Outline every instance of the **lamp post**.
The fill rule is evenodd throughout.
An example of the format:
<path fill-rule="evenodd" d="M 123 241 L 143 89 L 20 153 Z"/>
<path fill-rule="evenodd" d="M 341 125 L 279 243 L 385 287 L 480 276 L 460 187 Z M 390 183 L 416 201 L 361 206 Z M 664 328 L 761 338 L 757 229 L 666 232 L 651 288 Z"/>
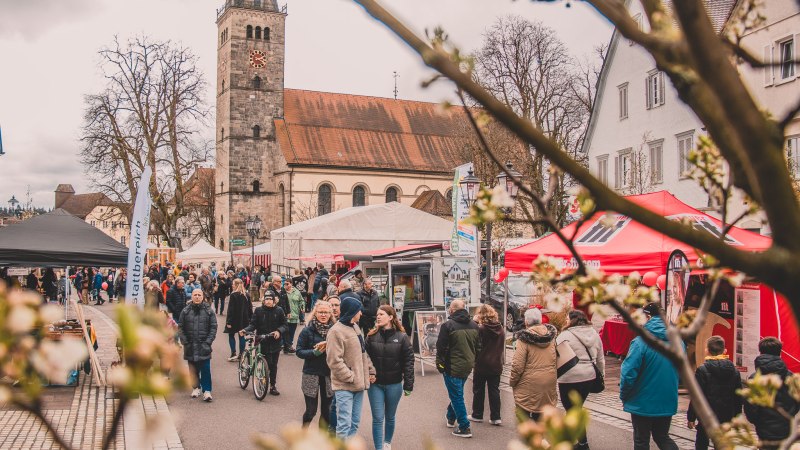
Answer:
<path fill-rule="evenodd" d="M 250 280 L 251 299 L 255 300 L 256 296 L 254 293 L 254 288 L 256 284 L 253 279 L 254 259 L 254 240 L 261 230 L 262 222 L 258 216 L 253 217 L 249 215 L 246 221 L 246 229 L 251 239 L 251 256 L 249 276 Z"/>
<path fill-rule="evenodd" d="M 172 241 L 172 245 L 179 251 L 181 250 L 180 246 L 181 236 L 179 231 L 176 228 L 171 231 L 171 235 L 170 236 Z"/>
<path fill-rule="evenodd" d="M 504 187 L 505 190 L 514 201 L 518 193 L 518 186 L 514 183 L 514 179 L 521 179 L 521 174 L 513 168 L 513 164 L 510 161 L 506 163 L 506 171 L 502 171 L 496 178 L 497 184 Z M 468 175 L 459 182 L 459 187 L 463 196 L 469 204 L 473 204 L 477 198 L 477 194 L 480 184 L 480 180 L 474 176 L 473 171 L 469 170 Z M 485 293 L 487 301 L 491 295 L 492 267 L 492 222 L 486 222 L 486 241 L 487 245 L 485 257 L 486 263 L 486 275 L 487 279 Z"/>

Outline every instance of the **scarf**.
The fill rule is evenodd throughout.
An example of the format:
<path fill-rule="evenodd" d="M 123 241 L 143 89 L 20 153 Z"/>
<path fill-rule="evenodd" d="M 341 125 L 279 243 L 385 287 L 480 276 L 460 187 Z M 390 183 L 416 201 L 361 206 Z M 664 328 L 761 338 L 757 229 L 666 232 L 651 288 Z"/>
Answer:
<path fill-rule="evenodd" d="M 310 324 L 323 339 L 326 339 L 327 332 L 329 331 L 333 324 L 331 321 L 323 324 L 316 319 L 312 319 Z"/>

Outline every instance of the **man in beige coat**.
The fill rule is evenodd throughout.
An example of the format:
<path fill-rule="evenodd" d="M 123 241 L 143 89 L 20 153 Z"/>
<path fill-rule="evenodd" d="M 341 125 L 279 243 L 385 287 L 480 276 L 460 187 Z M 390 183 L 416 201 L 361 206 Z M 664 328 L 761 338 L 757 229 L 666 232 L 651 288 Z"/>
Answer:
<path fill-rule="evenodd" d="M 537 309 L 529 309 L 525 314 L 525 321 L 526 329 L 520 331 L 516 334 L 517 340 L 517 345 L 512 364 L 509 383 L 512 388 L 516 406 L 522 413 L 538 422 L 543 408 L 547 406 L 555 406 L 557 402 L 557 371 L 556 340 L 557 330 L 553 325 L 541 323 L 542 318 L 541 311 Z"/>
<path fill-rule="evenodd" d="M 326 361 L 331 371 L 331 381 L 335 399 L 336 411 L 336 435 L 341 439 L 346 439 L 356 434 L 360 422 L 364 393 L 375 380 L 375 370 L 366 351 L 364 338 L 358 325 L 358 321 L 361 315 L 361 302 L 353 295 L 341 295 L 340 319 L 327 333 Z"/>

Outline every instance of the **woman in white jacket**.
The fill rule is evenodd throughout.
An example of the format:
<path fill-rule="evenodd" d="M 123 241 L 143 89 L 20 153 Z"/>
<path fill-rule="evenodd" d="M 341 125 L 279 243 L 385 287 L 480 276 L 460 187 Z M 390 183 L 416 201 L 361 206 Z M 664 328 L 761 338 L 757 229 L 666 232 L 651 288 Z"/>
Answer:
<path fill-rule="evenodd" d="M 565 409 L 568 410 L 574 405 L 569 396 L 570 392 L 575 391 L 580 395 L 582 401 L 585 401 L 589 393 L 590 386 L 595 379 L 596 375 L 592 362 L 596 365 L 600 372 L 604 375 L 604 353 L 602 347 L 602 343 L 598 334 L 591 325 L 584 312 L 572 309 L 569 313 L 569 323 L 567 328 L 558 335 L 557 344 L 567 341 L 579 360 L 577 364 L 558 378 L 559 396 Z M 587 438 L 584 431 L 583 436 L 574 447 L 575 450 L 589 450 Z"/>

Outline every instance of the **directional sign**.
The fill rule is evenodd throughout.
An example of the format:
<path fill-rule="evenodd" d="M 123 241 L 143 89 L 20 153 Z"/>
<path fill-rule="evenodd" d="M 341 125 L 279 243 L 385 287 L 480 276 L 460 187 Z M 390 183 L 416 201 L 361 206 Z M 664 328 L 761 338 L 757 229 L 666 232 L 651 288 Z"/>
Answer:
<path fill-rule="evenodd" d="M 243 239 L 230 239 L 230 244 L 239 246 L 244 245 L 246 245 L 246 241 Z"/>

